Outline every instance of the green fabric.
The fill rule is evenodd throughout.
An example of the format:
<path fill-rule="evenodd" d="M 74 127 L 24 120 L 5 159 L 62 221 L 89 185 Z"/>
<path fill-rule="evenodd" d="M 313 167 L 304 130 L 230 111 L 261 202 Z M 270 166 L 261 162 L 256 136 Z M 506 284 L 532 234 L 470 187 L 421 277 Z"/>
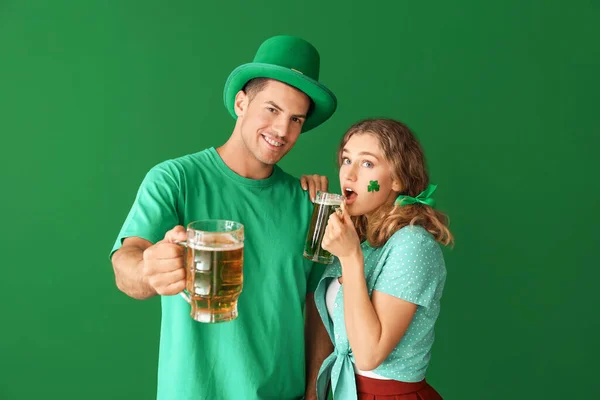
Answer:
<path fill-rule="evenodd" d="M 123 237 L 138 236 L 154 242 L 162 239 L 166 231 L 178 224 L 186 225 L 193 220 L 214 218 L 236 220 L 245 225 L 244 284 L 238 305 L 239 317 L 234 321 L 218 324 L 205 324 L 193 321 L 189 316 L 190 307 L 180 295 L 161 297 L 162 313 L 158 374 L 158 400 L 298 399 L 305 391 L 303 312 L 308 281 L 316 284 L 323 270 L 318 264 L 310 277 L 313 264 L 302 256 L 304 242 L 313 207 L 306 192 L 302 190 L 299 180 L 285 173 L 276 165 L 272 176 L 264 180 L 250 180 L 237 175 L 226 166 L 213 147 L 201 152 L 164 162 L 151 169 L 143 181 L 134 204 L 118 237 L 113 252 L 120 247 Z"/>
<path fill-rule="evenodd" d="M 400 342 L 389 355 L 373 372 L 384 377 L 405 382 L 417 382 L 424 379 L 431 354 L 431 350 L 434 340 L 434 326 L 440 311 L 440 302 L 446 278 L 445 262 L 440 246 L 428 232 L 420 226 L 408 226 L 397 231 L 381 248 L 373 248 L 365 242 L 361 246 L 365 262 L 365 273 L 369 295 L 375 290 L 406 300 L 418 305 L 412 321 Z M 356 399 L 356 385 L 354 375 L 354 359 L 347 336 L 344 321 L 343 284 L 338 292 L 334 305 L 333 320 L 329 317 L 325 298 L 327 288 L 332 280 L 341 276 L 341 266 L 337 257 L 333 263 L 326 268 L 315 292 L 315 300 L 317 308 L 331 339 L 335 346 L 334 351 L 324 362 L 321 368 L 317 382 L 319 399 L 325 399 L 325 390 L 330 379 L 335 400 L 348 400 Z"/>
<path fill-rule="evenodd" d="M 283 82 L 300 90 L 310 97 L 314 104 L 313 108 L 303 124 L 302 133 L 310 130 L 325 122 L 335 111 L 337 104 L 337 100 L 334 94 L 326 87 L 319 82 L 320 57 L 318 52 L 314 46 L 301 38 L 285 35 L 270 37 L 261 44 L 252 62 L 239 66 L 231 73 L 226 82 L 224 90 L 224 104 L 234 119 L 238 119 L 234 107 L 235 96 L 249 80 L 261 77 L 274 79 Z"/>
<path fill-rule="evenodd" d="M 431 207 L 435 207 L 435 200 L 431 196 L 435 191 L 438 185 L 429 184 L 425 190 L 415 197 L 413 197 L 406 195 L 401 195 L 396 198 L 395 204 L 400 206 L 414 204 L 422 204 L 427 205 Z"/>

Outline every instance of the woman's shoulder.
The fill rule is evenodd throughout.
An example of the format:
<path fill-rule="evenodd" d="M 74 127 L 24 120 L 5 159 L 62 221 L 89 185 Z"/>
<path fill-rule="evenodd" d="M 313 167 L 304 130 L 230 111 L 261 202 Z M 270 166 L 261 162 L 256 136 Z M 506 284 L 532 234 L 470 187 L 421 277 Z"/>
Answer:
<path fill-rule="evenodd" d="M 402 259 L 409 259 L 421 257 L 426 257 L 437 260 L 441 260 L 443 256 L 442 250 L 440 245 L 435 239 L 433 235 L 420 225 L 408 225 L 395 232 L 385 244 L 383 249 L 385 254 L 400 255 Z"/>
<path fill-rule="evenodd" d="M 385 246 L 394 247 L 400 246 L 404 247 L 411 246 L 429 246 L 437 244 L 432 234 L 420 225 L 408 225 L 395 232 L 385 244 Z"/>

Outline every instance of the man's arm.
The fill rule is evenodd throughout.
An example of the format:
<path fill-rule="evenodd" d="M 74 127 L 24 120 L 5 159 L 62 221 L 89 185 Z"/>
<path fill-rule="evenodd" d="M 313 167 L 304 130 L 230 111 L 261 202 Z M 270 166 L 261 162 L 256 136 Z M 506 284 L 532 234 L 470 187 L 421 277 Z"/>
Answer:
<path fill-rule="evenodd" d="M 306 383 L 305 400 L 311 400 L 316 399 L 316 383 L 320 367 L 325 359 L 333 352 L 333 345 L 317 310 L 314 299 L 314 293 L 308 293 L 306 297 L 305 347 L 306 369 Z"/>
<path fill-rule="evenodd" d="M 136 237 L 130 237 L 125 239 L 121 248 L 115 252 L 112 258 L 112 263 L 117 287 L 125 294 L 136 299 L 146 299 L 157 294 L 144 277 L 143 268 L 144 264 L 143 255 L 144 250 L 152 246 L 152 243 L 144 239 Z"/>
<path fill-rule="evenodd" d="M 177 226 L 166 233 L 165 238 L 154 245 L 147 240 L 137 237 L 129 237 L 125 239 L 121 248 L 114 253 L 112 261 L 117 287 L 123 292 L 131 297 L 138 299 L 146 299 L 155 295 L 174 295 L 181 292 L 185 288 L 184 251 L 183 247 L 175 243 L 186 240 L 186 230 L 181 226 Z"/>

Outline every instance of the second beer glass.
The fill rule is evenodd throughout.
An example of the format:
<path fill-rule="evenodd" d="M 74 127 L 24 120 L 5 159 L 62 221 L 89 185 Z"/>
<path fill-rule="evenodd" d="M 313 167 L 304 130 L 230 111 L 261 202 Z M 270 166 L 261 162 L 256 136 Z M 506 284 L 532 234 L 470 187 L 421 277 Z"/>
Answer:
<path fill-rule="evenodd" d="M 341 206 L 344 196 L 320 191 L 317 190 L 312 217 L 304 248 L 304 257 L 317 262 L 326 264 L 330 264 L 334 261 L 334 256 L 326 250 L 322 249 L 321 244 L 328 221 L 329 217 L 335 210 Z"/>

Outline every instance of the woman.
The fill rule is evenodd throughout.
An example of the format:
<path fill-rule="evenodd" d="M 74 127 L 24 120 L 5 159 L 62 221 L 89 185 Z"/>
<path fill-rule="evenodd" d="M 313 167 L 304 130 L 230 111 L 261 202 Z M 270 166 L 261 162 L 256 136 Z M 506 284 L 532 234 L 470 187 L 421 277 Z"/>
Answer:
<path fill-rule="evenodd" d="M 444 215 L 433 209 L 435 185 L 430 185 L 423 152 L 418 141 L 404 124 L 390 119 L 371 119 L 354 124 L 344 136 L 338 151 L 340 185 L 346 200 L 339 213 L 331 214 L 321 246 L 336 256 L 335 262 L 327 267 L 315 293 L 317 309 L 336 349 L 322 364 L 317 383 L 318 399 L 325 399 L 329 380 L 335 400 L 363 399 L 367 400 L 398 399 L 441 399 L 440 395 L 424 380 L 434 339 L 434 326 L 440 310 L 440 301 L 446 276 L 445 264 L 440 246 L 451 244 L 453 240 Z"/>

